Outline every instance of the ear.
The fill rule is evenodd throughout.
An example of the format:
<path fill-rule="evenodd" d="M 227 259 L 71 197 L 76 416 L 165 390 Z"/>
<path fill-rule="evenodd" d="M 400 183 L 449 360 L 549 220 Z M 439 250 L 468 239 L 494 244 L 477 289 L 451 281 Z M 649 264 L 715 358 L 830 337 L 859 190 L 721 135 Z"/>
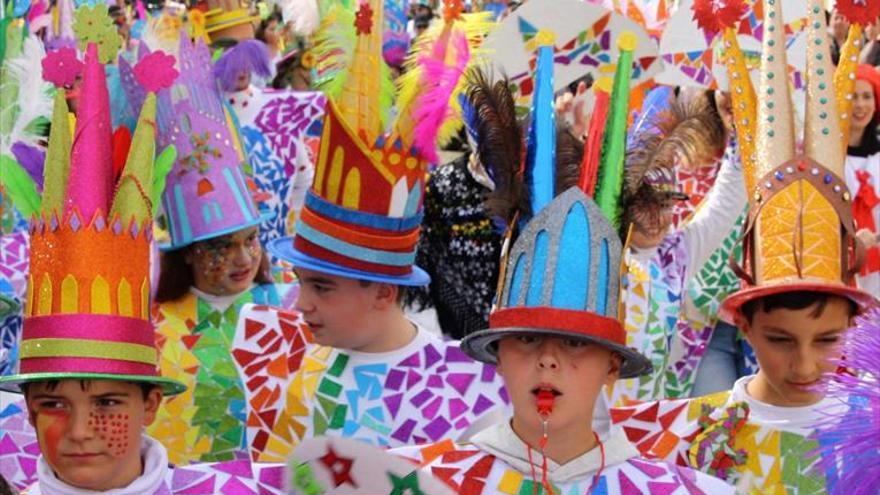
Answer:
<path fill-rule="evenodd" d="M 148 393 L 144 402 L 145 415 L 144 413 L 143 427 L 150 426 L 155 421 L 157 413 L 163 397 L 163 393 L 160 387 L 153 387 Z"/>
<path fill-rule="evenodd" d="M 622 363 L 622 358 L 617 352 L 612 352 L 609 357 L 609 361 L 607 374 L 604 381 L 604 384 L 609 387 L 618 380 Z"/>
<path fill-rule="evenodd" d="M 26 395 L 25 399 L 27 414 L 28 422 L 32 428 L 36 428 L 36 411 L 31 407 L 30 402 Z"/>
<path fill-rule="evenodd" d="M 750 339 L 751 335 L 751 325 L 748 319 L 743 315 L 737 312 L 734 316 L 734 323 L 735 325 L 751 345 Z"/>
<path fill-rule="evenodd" d="M 397 301 L 398 287 L 395 285 L 384 283 L 374 283 L 375 291 L 374 307 L 377 309 L 384 310 L 390 307 L 397 305 Z"/>

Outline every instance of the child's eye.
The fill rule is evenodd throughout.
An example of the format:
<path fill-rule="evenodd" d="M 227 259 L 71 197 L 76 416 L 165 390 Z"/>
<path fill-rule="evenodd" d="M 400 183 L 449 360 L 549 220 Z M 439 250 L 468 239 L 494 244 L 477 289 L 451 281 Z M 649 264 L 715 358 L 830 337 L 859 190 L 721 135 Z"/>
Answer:
<path fill-rule="evenodd" d="M 106 398 L 102 398 L 97 401 L 97 405 L 100 407 L 113 407 L 122 404 L 122 402 L 116 399 Z"/>
<path fill-rule="evenodd" d="M 63 410 L 66 406 L 64 402 L 56 400 L 44 400 L 46 401 L 41 401 L 37 403 L 37 408 L 43 410 Z"/>
<path fill-rule="evenodd" d="M 791 341 L 791 339 L 787 337 L 771 336 L 767 336 L 767 340 L 772 343 L 787 343 Z"/>
<path fill-rule="evenodd" d="M 839 342 L 840 338 L 836 335 L 832 336 L 829 336 L 819 339 L 820 344 L 833 344 Z"/>
<path fill-rule="evenodd" d="M 315 292 L 320 294 L 321 293 L 325 293 L 330 290 L 330 288 L 325 286 L 319 285 L 314 285 L 313 287 Z"/>
<path fill-rule="evenodd" d="M 585 341 L 574 339 L 569 339 L 565 340 L 565 346 L 576 348 L 585 347 L 589 345 L 589 343 Z"/>
<path fill-rule="evenodd" d="M 518 341 L 525 344 L 529 344 L 533 343 L 537 341 L 537 338 L 531 335 L 521 335 L 517 337 Z"/>

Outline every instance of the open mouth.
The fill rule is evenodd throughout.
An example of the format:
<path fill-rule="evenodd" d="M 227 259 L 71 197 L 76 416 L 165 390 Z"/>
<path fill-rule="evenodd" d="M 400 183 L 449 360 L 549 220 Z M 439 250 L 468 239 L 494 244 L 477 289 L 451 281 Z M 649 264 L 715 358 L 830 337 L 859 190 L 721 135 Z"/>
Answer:
<path fill-rule="evenodd" d="M 531 390 L 531 393 L 536 396 L 545 395 L 549 395 L 555 398 L 563 395 L 560 391 L 551 385 L 541 384 Z"/>
<path fill-rule="evenodd" d="M 242 271 L 234 272 L 230 274 L 230 278 L 235 281 L 240 282 L 245 280 L 249 277 L 250 273 L 250 270 L 244 270 Z"/>

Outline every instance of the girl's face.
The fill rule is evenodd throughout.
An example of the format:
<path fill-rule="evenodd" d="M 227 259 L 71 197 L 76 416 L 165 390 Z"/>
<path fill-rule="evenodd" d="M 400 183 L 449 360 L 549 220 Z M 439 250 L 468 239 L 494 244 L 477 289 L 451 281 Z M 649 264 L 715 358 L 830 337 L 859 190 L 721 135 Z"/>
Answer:
<path fill-rule="evenodd" d="M 862 132 L 872 120 L 875 113 L 875 97 L 872 85 L 866 81 L 858 78 L 855 83 L 855 90 L 853 98 L 851 128 L 855 131 Z"/>
<path fill-rule="evenodd" d="M 196 288 L 211 295 L 226 295 L 239 293 L 251 287 L 259 271 L 263 254 L 258 235 L 257 227 L 252 227 L 227 235 L 195 243 L 186 255 L 186 260 L 192 269 Z"/>

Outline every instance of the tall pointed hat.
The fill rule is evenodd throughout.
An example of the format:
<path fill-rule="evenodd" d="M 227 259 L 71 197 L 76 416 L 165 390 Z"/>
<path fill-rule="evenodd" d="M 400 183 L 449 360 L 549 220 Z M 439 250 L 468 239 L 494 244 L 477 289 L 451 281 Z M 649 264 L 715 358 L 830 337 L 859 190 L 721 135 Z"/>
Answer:
<path fill-rule="evenodd" d="M 398 117 L 389 125 L 385 125 L 394 93 L 388 68 L 382 59 L 383 1 L 363 0 L 356 3 L 356 14 L 338 4 L 328 12 L 316 37 L 318 86 L 329 96 L 313 183 L 298 221 L 294 237 L 275 240 L 267 246 L 273 254 L 300 267 L 343 277 L 413 286 L 427 285 L 429 276 L 414 264 L 422 216 L 425 179 L 429 164 L 434 161 L 435 147 L 449 115 L 448 108 L 476 43 L 483 34 L 469 36 L 468 30 L 456 28 L 463 17 L 460 1 L 448 0 L 444 12 L 444 21 L 436 40 L 426 44 L 408 61 L 410 76 L 403 79 L 397 101 Z"/>
<path fill-rule="evenodd" d="M 626 347 L 626 335 L 619 318 L 620 267 L 622 247 L 616 228 L 608 218 L 617 218 L 616 206 L 622 189 L 624 132 L 628 93 L 636 36 L 628 32 L 621 33 L 617 41 L 621 55 L 616 71 L 609 122 L 616 122 L 606 134 L 601 154 L 586 150 L 585 170 L 595 170 L 590 161 L 598 158 L 601 162 L 598 188 L 610 206 L 604 209 L 590 198 L 584 190 L 594 180 L 571 173 L 577 186 L 567 184 L 557 176 L 573 166 L 578 171 L 582 165 L 582 158 L 559 148 L 553 96 L 553 34 L 542 30 L 536 35 L 537 57 L 531 120 L 528 136 L 524 179 L 528 205 L 514 214 L 526 222 L 509 251 L 503 258 L 496 305 L 489 317 L 489 328 L 466 336 L 461 343 L 462 350 L 475 359 L 483 362 L 496 363 L 497 341 L 506 337 L 529 334 L 587 341 L 610 349 L 622 357 L 620 376 L 624 378 L 638 376 L 652 370 L 648 359 L 633 349 Z M 591 130 L 605 127 L 605 123 L 593 121 Z M 514 107 L 512 96 L 507 92 L 507 107 Z"/>
<path fill-rule="evenodd" d="M 0 378 L 0 389 L 18 392 L 21 384 L 37 381 L 64 379 L 111 379 L 158 384 L 168 394 L 178 393 L 185 388 L 181 383 L 160 377 L 149 308 L 150 280 L 150 249 L 152 226 L 152 206 L 148 193 L 152 186 L 156 101 L 152 92 L 146 98 L 120 178 L 115 177 L 110 157 L 112 152 L 109 103 L 104 67 L 98 60 L 99 45 L 89 42 L 86 52 L 77 122 L 72 141 L 68 127 L 68 110 L 63 91 L 57 92 L 44 178 L 45 185 L 39 212 L 33 219 L 27 301 L 17 374 Z M 67 67 L 83 67 L 69 59 L 63 59 Z M 158 87 L 154 84 L 145 84 L 152 91 Z"/>
<path fill-rule="evenodd" d="M 726 299 L 722 305 L 722 316 L 732 320 L 745 302 L 774 294 L 795 291 L 817 291 L 843 296 L 864 307 L 875 303 L 874 297 L 856 288 L 854 276 L 860 266 L 863 250 L 856 239 L 850 195 L 843 177 L 846 150 L 840 133 L 841 117 L 836 96 L 824 10 L 820 0 L 810 0 L 808 4 L 808 51 L 806 73 L 807 97 L 803 153 L 796 150 L 794 116 L 789 94 L 780 2 L 767 0 L 764 11 L 767 34 L 764 38 L 759 88 L 757 92 L 754 167 L 751 178 L 754 188 L 749 191 L 751 206 L 741 242 L 743 246 L 743 265 L 732 264 L 743 281 L 743 288 Z"/>
<path fill-rule="evenodd" d="M 184 33 L 180 38 L 178 57 L 180 66 L 180 76 L 168 95 L 163 95 L 159 116 L 159 144 L 163 147 L 174 146 L 177 153 L 173 167 L 167 177 L 161 205 L 167 218 L 171 244 L 162 248 L 172 250 L 182 248 L 196 242 L 235 232 L 259 224 L 262 218 L 249 188 L 242 167 L 246 159 L 237 127 L 229 110 L 224 104 L 211 71 L 211 54 L 209 48 L 200 40 L 194 43 Z"/>

